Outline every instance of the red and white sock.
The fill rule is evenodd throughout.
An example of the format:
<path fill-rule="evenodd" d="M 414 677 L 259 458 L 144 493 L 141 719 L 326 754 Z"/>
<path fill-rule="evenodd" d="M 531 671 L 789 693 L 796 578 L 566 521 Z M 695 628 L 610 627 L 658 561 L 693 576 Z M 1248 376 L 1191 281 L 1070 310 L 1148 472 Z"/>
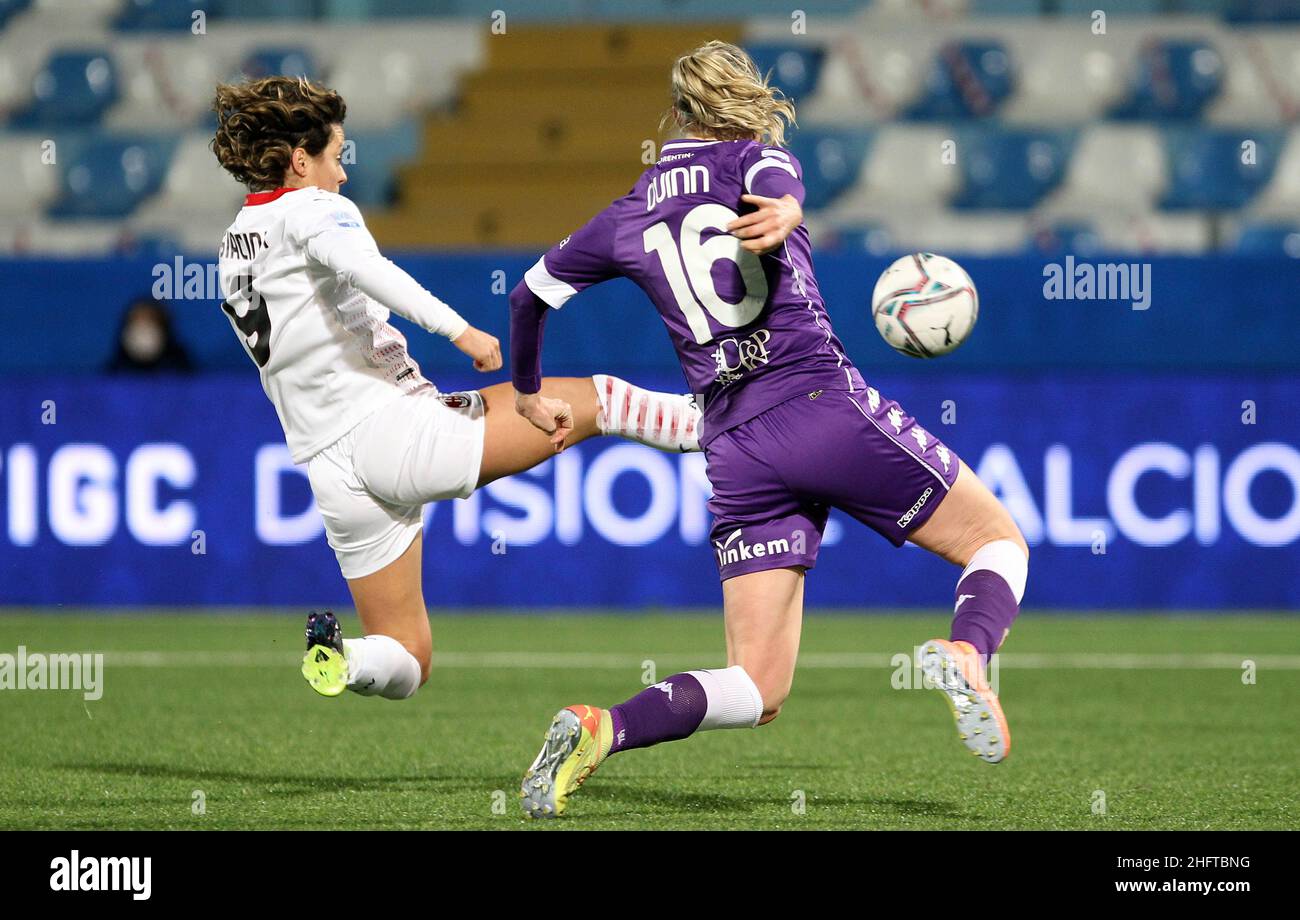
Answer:
<path fill-rule="evenodd" d="M 694 397 L 688 394 L 672 394 L 643 389 L 619 378 L 608 375 L 593 375 L 593 380 L 601 407 L 596 422 L 602 434 L 619 436 L 670 452 L 687 452 L 700 450 L 699 440 L 701 411 L 696 406 Z"/>

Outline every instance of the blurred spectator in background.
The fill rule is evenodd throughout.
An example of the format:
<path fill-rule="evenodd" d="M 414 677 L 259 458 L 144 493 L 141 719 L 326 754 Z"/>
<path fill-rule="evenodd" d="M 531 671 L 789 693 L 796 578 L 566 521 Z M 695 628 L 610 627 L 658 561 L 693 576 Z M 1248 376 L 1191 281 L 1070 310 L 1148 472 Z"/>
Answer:
<path fill-rule="evenodd" d="M 133 301 L 125 311 L 118 333 L 116 350 L 106 369 L 110 372 L 189 372 L 194 369 L 188 353 L 174 334 L 170 313 L 165 304 L 145 296 Z"/>

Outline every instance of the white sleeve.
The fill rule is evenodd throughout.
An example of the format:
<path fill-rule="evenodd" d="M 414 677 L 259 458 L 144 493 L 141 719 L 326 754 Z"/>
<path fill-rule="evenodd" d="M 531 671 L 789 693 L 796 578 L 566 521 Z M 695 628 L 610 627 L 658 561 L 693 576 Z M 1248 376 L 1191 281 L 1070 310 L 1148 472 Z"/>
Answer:
<path fill-rule="evenodd" d="M 467 329 L 470 324 L 452 308 L 426 290 L 408 274 L 381 254 L 354 205 L 341 203 L 333 213 L 319 215 L 304 231 L 302 240 L 308 255 L 379 303 L 430 332 L 454 339 Z"/>

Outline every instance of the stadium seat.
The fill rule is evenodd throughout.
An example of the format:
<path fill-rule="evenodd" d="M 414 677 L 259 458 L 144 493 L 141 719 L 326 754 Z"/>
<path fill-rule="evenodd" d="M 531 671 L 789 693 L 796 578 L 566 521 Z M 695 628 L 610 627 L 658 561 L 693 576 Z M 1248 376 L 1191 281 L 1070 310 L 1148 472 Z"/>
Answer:
<path fill-rule="evenodd" d="M 992 115 L 1011 93 L 1014 85 L 1012 64 L 1005 44 L 999 41 L 981 40 L 977 41 L 950 41 L 941 46 L 931 63 L 921 97 L 913 104 L 908 114 L 912 117 L 926 119 L 985 117 Z"/>
<path fill-rule="evenodd" d="M 38 134 L 22 134 L 0 133 L 0 161 L 5 164 L 7 181 L 0 183 L 0 217 L 28 217 L 42 211 L 47 203 L 55 197 L 59 190 L 60 176 L 57 164 L 60 155 L 71 156 L 72 150 L 62 150 L 56 141 L 52 150 L 46 146 L 51 140 Z M 49 163 L 51 153 L 55 163 Z"/>
<path fill-rule="evenodd" d="M 30 4 L 31 0 L 0 0 L 0 29 L 4 28 L 10 18 L 16 14 L 26 9 Z"/>
<path fill-rule="evenodd" d="M 1168 170 L 1165 150 L 1158 130 L 1145 126 L 1098 125 L 1084 130 L 1075 142 L 1062 184 L 1041 205 L 1054 214 L 1077 214 L 1090 215 L 1099 211 L 1144 212 L 1153 208 L 1168 182 Z"/>
<path fill-rule="evenodd" d="M 1163 208 L 1222 210 L 1244 206 L 1267 184 L 1277 163 L 1282 138 L 1278 133 L 1269 131 L 1235 132 L 1200 129 L 1168 129 L 1165 135 L 1171 181 L 1161 204 Z"/>
<path fill-rule="evenodd" d="M 1136 70 L 1127 97 L 1116 106 L 1112 113 L 1115 118 L 1148 120 L 1169 118 L 1178 119 L 1198 118 L 1220 91 L 1224 77 L 1224 62 L 1219 52 L 1207 41 L 1153 39 L 1144 43 L 1139 52 Z"/>
<path fill-rule="evenodd" d="M 222 170 L 209 146 L 211 137 L 207 133 L 191 132 L 180 141 L 170 159 L 159 193 L 141 206 L 132 217 L 137 227 L 169 226 L 208 218 L 228 223 L 242 204 L 246 189 Z"/>
<path fill-rule="evenodd" d="M 349 132 L 349 141 L 354 144 L 355 162 L 343 164 L 349 178 L 341 191 L 363 208 L 387 206 L 396 196 L 395 172 L 398 165 L 417 157 L 423 127 L 415 121 L 407 120 L 388 130 L 353 131 Z"/>
<path fill-rule="evenodd" d="M 781 89 L 786 96 L 799 101 L 811 96 L 815 90 L 826 50 L 819 47 L 798 47 L 787 45 L 761 43 L 746 46 L 760 73 L 771 76 L 771 82 Z"/>
<path fill-rule="evenodd" d="M 276 75 L 295 76 L 304 76 L 314 79 L 319 78 L 319 72 L 313 55 L 309 49 L 301 47 L 277 47 L 255 49 L 245 58 L 240 69 L 244 76 L 253 79 Z"/>
<path fill-rule="evenodd" d="M 797 132 L 788 145 L 801 164 L 806 192 L 805 207 L 813 210 L 824 207 L 855 182 L 871 141 L 871 133 L 864 129 L 835 131 L 818 129 L 808 129 Z"/>
<path fill-rule="evenodd" d="M 196 7 L 194 0 L 126 0 L 126 4 L 113 23 L 114 28 L 125 31 L 186 31 L 191 28 Z"/>
<path fill-rule="evenodd" d="M 1030 219 L 1029 244 L 1037 252 L 1054 255 L 1073 254 L 1077 256 L 1089 256 L 1102 251 L 1102 240 L 1095 227 L 1091 222 L 1069 221 L 1061 221 L 1040 223 Z"/>
<path fill-rule="evenodd" d="M 887 30 L 846 35 L 830 46 L 823 60 L 816 92 L 809 98 L 800 102 L 800 120 L 810 125 L 840 125 L 891 118 L 908 107 L 921 91 L 928 60 L 937 51 L 938 41 L 933 33 L 927 32 L 907 36 L 906 40 Z"/>
<path fill-rule="evenodd" d="M 998 115 L 1004 122 L 1039 126 L 1055 124 L 1074 125 L 1095 119 L 1115 104 L 1124 90 L 1122 52 L 1113 42 L 1080 42 L 1077 23 L 1037 23 L 1033 28 L 1014 31 L 1007 36 L 1007 45 L 1017 65 L 1016 89 L 999 110 Z M 1070 92 L 1063 92 L 1061 88 L 1069 86 Z"/>
<path fill-rule="evenodd" d="M 1167 214 L 1156 212 L 1127 215 L 1109 214 L 1097 216 L 1095 223 L 1101 243 L 1101 251 L 1138 254 L 1160 253 L 1193 255 L 1205 253 L 1212 248 L 1213 236 L 1211 221 L 1199 213 Z"/>
<path fill-rule="evenodd" d="M 901 251 L 932 251 L 948 254 L 978 254 L 985 255 L 1025 252 L 1030 240 L 1026 216 L 1019 212 L 956 212 L 941 210 L 896 216 L 890 223 L 891 232 Z"/>
<path fill-rule="evenodd" d="M 177 37 L 133 34 L 115 43 L 114 56 L 122 98 L 105 114 L 104 125 L 111 130 L 175 132 L 195 124 L 202 118 L 206 127 L 210 122 L 209 112 L 216 82 L 230 75 L 239 56 L 235 49 L 226 50 L 220 44 L 185 34 Z"/>
<path fill-rule="evenodd" d="M 944 158 L 945 142 L 953 141 L 953 132 L 941 127 L 902 125 L 879 128 L 875 133 L 856 182 L 836 202 L 832 210 L 831 218 L 846 225 L 885 220 L 905 209 L 909 211 L 939 208 L 955 193 L 960 183 L 958 169 Z"/>
<path fill-rule="evenodd" d="M 317 5 L 315 0 L 277 0 L 269 3 L 264 0 L 215 0 L 215 14 L 224 19 L 237 19 L 260 20 L 274 19 L 299 21 L 311 19 L 317 14 Z"/>
<path fill-rule="evenodd" d="M 57 51 L 36 74 L 32 82 L 32 99 L 28 106 L 13 116 L 12 125 L 25 128 L 61 125 L 87 125 L 96 123 L 117 97 L 117 84 L 115 67 L 106 49 L 81 49 Z"/>
<path fill-rule="evenodd" d="M 1235 254 L 1270 257 L 1284 256 L 1300 259 L 1300 223 L 1251 223 L 1240 227 L 1231 249 Z"/>
<path fill-rule="evenodd" d="M 1251 204 L 1251 217 L 1256 218 L 1278 218 L 1289 219 L 1300 213 L 1300 128 L 1293 128 L 1287 138 L 1278 156 L 1277 164 L 1271 180 Z"/>
<path fill-rule="evenodd" d="M 957 140 L 957 165 L 961 172 L 963 186 L 951 201 L 952 207 L 968 209 L 1030 208 L 1060 182 L 1065 172 L 1071 140 L 1066 133 L 1001 130 L 961 132 Z"/>
<path fill-rule="evenodd" d="M 82 217 L 125 217 L 144 199 L 158 190 L 163 180 L 172 142 L 165 139 L 141 139 L 99 138 L 88 143 L 67 167 L 63 177 L 63 195 L 49 209 L 50 216 L 59 218 Z"/>
<path fill-rule="evenodd" d="M 1257 23 L 1268 22 L 1300 22 L 1300 0 L 1226 0 L 1227 9 L 1226 18 L 1231 22 Z"/>

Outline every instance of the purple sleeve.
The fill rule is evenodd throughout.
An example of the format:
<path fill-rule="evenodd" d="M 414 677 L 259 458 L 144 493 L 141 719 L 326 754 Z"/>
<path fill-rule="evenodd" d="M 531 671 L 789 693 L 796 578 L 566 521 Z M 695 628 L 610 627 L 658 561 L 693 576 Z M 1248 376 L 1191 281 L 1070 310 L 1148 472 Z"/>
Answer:
<path fill-rule="evenodd" d="M 793 195 L 802 206 L 805 195 L 801 165 L 789 152 L 779 148 L 756 145 L 742 157 L 741 164 L 746 192 L 772 198 L 780 198 L 787 194 Z"/>
<path fill-rule="evenodd" d="M 543 328 L 548 308 L 559 309 L 573 296 L 588 287 L 620 274 L 612 249 L 615 236 L 615 223 L 611 209 L 606 209 L 577 231 L 557 244 L 532 266 L 510 295 L 511 325 L 510 357 L 512 378 L 517 392 L 534 393 L 540 389 L 542 377 L 540 355 Z"/>
<path fill-rule="evenodd" d="M 510 366 L 514 388 L 521 393 L 537 393 L 541 386 L 541 349 L 544 325 L 549 311 L 548 305 L 533 293 L 522 280 L 510 293 Z"/>

